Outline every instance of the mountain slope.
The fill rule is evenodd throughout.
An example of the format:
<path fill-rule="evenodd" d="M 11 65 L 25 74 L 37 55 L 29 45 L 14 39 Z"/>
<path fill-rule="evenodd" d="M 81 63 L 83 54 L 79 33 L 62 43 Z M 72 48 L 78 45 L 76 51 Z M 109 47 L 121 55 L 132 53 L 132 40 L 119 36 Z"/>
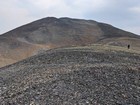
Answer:
<path fill-rule="evenodd" d="M 136 53 L 130 50 L 126 50 L 122 47 L 106 46 L 102 46 L 98 45 L 96 46 L 74 47 L 51 50 L 39 54 L 10 66 L 4 67 L 0 69 L 0 103 L 4 105 L 10 104 L 14 104 L 14 105 L 18 104 L 23 105 L 27 104 L 56 105 L 75 105 L 73 104 L 82 105 L 95 105 L 99 104 L 104 105 L 104 104 L 115 105 L 117 104 L 122 105 L 138 105 L 140 102 L 140 81 L 139 83 L 140 75 L 140 68 L 139 64 L 140 60 L 140 53 Z"/>
<path fill-rule="evenodd" d="M 139 45 L 140 40 L 140 36 L 118 29 L 110 25 L 102 23 L 99 23 L 95 21 L 91 20 L 76 19 L 66 18 L 59 18 L 49 17 L 47 18 L 41 19 L 13 30 L 6 33 L 0 36 L 0 57 L 5 60 L 0 60 L 0 65 L 3 66 L 24 59 L 33 55 L 37 53 L 41 50 L 46 50 L 65 46 L 86 45 L 96 43 L 104 44 L 108 44 L 120 46 L 124 46 L 126 47 L 130 43 L 133 49 L 139 49 L 140 47 L 140 43 Z"/>

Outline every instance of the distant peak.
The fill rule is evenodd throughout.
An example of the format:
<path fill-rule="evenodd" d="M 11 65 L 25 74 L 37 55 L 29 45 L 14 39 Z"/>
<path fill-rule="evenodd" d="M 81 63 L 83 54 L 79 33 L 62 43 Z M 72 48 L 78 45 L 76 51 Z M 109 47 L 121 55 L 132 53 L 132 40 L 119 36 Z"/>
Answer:
<path fill-rule="evenodd" d="M 39 20 L 35 21 L 35 22 L 43 24 L 41 23 L 51 23 L 59 20 L 57 19 L 59 18 L 53 17 L 45 17 L 47 18 L 43 18 Z M 34 23 L 34 22 L 33 21 L 33 23 Z"/>
<path fill-rule="evenodd" d="M 47 17 L 43 19 L 44 21 L 44 19 L 48 21 L 54 21 L 59 20 L 55 17 Z"/>
<path fill-rule="evenodd" d="M 65 17 L 61 17 L 61 18 L 58 19 L 71 19 L 73 18 Z"/>
<path fill-rule="evenodd" d="M 46 17 L 46 19 L 58 19 L 55 17 Z"/>

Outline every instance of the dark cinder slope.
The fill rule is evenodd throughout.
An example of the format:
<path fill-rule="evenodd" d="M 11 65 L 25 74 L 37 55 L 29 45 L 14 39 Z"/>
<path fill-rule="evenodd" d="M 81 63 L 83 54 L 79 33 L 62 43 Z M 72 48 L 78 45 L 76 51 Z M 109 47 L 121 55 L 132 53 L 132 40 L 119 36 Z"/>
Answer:
<path fill-rule="evenodd" d="M 140 40 L 140 36 L 124 31 L 107 24 L 101 23 L 91 20 L 78 19 L 64 18 L 47 17 L 33 22 L 15 29 L 6 33 L 2 35 L 0 35 L 0 58 L 1 56 L 0 63 L 0 67 L 5 65 L 10 64 L 15 62 L 26 58 L 38 53 L 38 51 L 43 50 L 67 46 L 84 45 L 92 44 L 95 43 L 108 44 L 120 46 L 125 46 L 125 47 L 129 44 L 131 44 L 132 48 L 138 50 L 136 49 L 140 49 L 140 43 L 139 45 Z"/>
<path fill-rule="evenodd" d="M 117 37 L 115 38 L 120 37 L 125 37 L 136 38 L 140 38 L 140 36 L 138 36 L 132 33 L 119 29 L 108 24 L 102 23 L 98 23 L 98 25 L 104 33 L 104 37 L 108 38 L 112 38 Z"/>
<path fill-rule="evenodd" d="M 22 61 L 10 66 L 4 67 L 0 69 L 0 103 L 3 105 L 26 105 L 24 104 L 31 105 L 76 105 L 120 105 L 140 105 L 140 63 L 140 54 L 133 53 L 115 50 L 108 49 L 101 49 L 94 47 L 79 47 L 50 50 Z"/>

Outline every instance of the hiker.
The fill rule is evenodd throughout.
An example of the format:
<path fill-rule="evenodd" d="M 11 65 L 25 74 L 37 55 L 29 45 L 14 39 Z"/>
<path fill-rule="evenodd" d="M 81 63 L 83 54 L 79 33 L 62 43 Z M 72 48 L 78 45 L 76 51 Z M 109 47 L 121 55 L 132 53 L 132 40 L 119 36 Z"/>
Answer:
<path fill-rule="evenodd" d="M 130 49 L 130 45 L 126 46 L 129 48 L 127 49 Z"/>

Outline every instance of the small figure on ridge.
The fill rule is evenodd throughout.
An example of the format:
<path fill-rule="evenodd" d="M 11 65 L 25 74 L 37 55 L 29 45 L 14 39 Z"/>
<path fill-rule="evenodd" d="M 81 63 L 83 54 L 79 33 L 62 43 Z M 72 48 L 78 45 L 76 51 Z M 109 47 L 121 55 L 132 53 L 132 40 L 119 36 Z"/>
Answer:
<path fill-rule="evenodd" d="M 128 44 L 127 48 L 128 46 L 128 49 L 130 49 L 130 45 Z"/>

